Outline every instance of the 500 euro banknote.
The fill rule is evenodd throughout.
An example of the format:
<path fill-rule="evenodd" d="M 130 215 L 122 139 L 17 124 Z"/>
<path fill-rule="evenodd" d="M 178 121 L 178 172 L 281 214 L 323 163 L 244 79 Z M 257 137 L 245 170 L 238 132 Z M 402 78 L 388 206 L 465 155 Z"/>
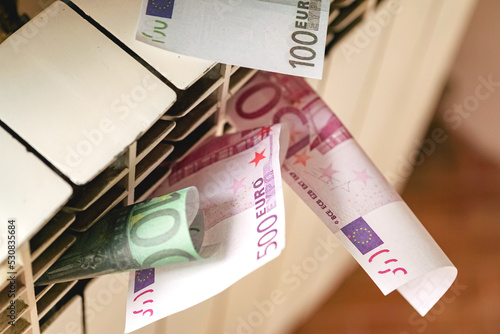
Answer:
<path fill-rule="evenodd" d="M 281 122 L 289 125 L 290 143 L 282 169 L 283 178 L 336 236 L 365 270 L 383 293 L 387 294 L 397 289 L 420 314 L 424 315 L 445 293 L 456 277 L 457 270 L 409 208 L 370 160 L 340 121 L 302 78 L 270 73 L 259 72 L 229 101 L 227 113 L 231 124 L 239 130 L 249 129 Z"/>
<path fill-rule="evenodd" d="M 165 182 L 156 189 L 152 196 L 157 196 L 195 185 L 199 192 L 199 204 L 204 213 L 205 229 L 201 254 L 206 259 L 139 271 L 131 274 L 128 295 L 126 318 L 126 333 L 130 332 L 162 318 L 195 305 L 221 292 L 240 279 L 278 256 L 285 246 L 285 222 L 280 163 L 280 124 L 269 128 L 212 138 L 205 144 L 172 167 L 172 172 Z"/>
<path fill-rule="evenodd" d="M 229 64 L 306 77 L 321 78 L 324 59 L 329 10 L 329 0 L 299 1 L 295 0 L 143 0 L 137 31 L 136 39 L 156 47 L 181 54 Z"/>

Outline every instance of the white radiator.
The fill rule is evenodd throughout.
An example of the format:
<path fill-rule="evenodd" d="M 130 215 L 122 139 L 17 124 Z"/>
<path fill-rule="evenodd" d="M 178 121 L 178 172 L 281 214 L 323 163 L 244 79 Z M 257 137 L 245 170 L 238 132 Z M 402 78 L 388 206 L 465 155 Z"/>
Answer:
<path fill-rule="evenodd" d="M 35 289 L 33 283 L 75 242 L 68 230 L 84 231 L 113 207 L 127 205 L 144 199 L 169 173 L 169 163 L 182 157 L 204 138 L 231 130 L 224 117 L 227 99 L 253 76 L 255 70 L 180 56 L 135 41 L 134 36 L 141 0 L 121 1 L 76 0 L 72 2 L 34 3 L 24 0 L 19 5 L 30 14 L 42 12 L 0 44 L 0 227 L 6 231 L 9 218 L 17 222 L 17 266 L 13 270 L 7 267 L 6 240 L 0 240 L 1 274 L 13 271 L 17 277 L 15 326 L 9 325 L 10 285 L 3 277 L 0 283 L 0 333 L 88 333 L 123 334 L 127 280 L 128 274 L 111 275 L 85 281 L 55 284 Z M 310 82 L 343 121 L 381 170 L 400 190 L 411 170 L 411 152 L 418 147 L 442 89 L 475 0 L 346 0 L 332 1 L 324 79 Z M 280 257 L 245 278 L 224 292 L 194 307 L 144 328 L 136 333 L 200 334 L 218 333 L 288 333 L 340 284 L 354 266 L 349 254 L 338 245 L 327 229 L 286 186 L 287 247 Z M 299 274 L 296 267 L 308 268 Z"/>

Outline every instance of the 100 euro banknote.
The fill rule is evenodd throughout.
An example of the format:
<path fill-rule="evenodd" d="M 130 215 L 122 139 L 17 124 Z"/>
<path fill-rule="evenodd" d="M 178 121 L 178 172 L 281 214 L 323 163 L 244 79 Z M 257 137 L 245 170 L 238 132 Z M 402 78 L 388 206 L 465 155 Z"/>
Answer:
<path fill-rule="evenodd" d="M 329 0 L 298 1 L 293 0 L 143 0 L 136 36 L 137 40 L 163 49 L 181 54 L 229 64 L 306 77 L 321 78 L 324 59 L 329 10 Z"/>
<path fill-rule="evenodd" d="M 109 212 L 85 232 L 76 235 L 77 240 L 35 283 L 35 285 L 44 285 L 94 277 L 111 273 L 148 268 L 201 259 L 199 252 L 203 253 L 202 246 L 204 231 L 203 211 L 199 211 L 199 202 L 198 191 L 194 186 L 183 189 L 122 208 L 117 208 Z"/>
<path fill-rule="evenodd" d="M 425 314 L 447 290 L 456 277 L 456 269 L 409 208 L 361 149 L 341 122 L 302 78 L 270 73 L 260 72 L 229 100 L 227 113 L 231 124 L 239 130 L 249 129 L 281 122 L 289 125 L 290 143 L 282 169 L 283 178 L 337 237 L 385 294 L 397 289 L 421 315 Z"/>
<path fill-rule="evenodd" d="M 196 186 L 199 191 L 200 208 L 204 213 L 205 230 L 202 247 L 206 259 L 158 268 L 138 271 L 130 276 L 126 318 L 126 333 L 131 332 L 150 323 L 199 303 L 221 292 L 240 279 L 278 256 L 285 246 L 285 222 L 280 163 L 280 124 L 275 126 L 249 132 L 232 134 L 211 139 L 204 145 L 173 166 L 172 172 L 163 184 L 157 188 L 152 196 L 157 196 L 191 186 Z"/>

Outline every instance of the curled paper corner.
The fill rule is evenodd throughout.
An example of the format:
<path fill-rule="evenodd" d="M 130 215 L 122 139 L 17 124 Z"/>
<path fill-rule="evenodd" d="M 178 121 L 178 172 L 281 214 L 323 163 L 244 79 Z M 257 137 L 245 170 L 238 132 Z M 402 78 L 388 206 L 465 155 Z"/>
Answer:
<path fill-rule="evenodd" d="M 203 245 L 205 234 L 205 214 L 203 210 L 200 210 L 200 194 L 198 188 L 195 186 L 190 186 L 180 190 L 186 193 L 184 201 L 187 227 L 192 247 L 199 257 L 197 260 L 203 260 L 208 258 L 215 254 L 217 247 L 215 246 L 207 247 Z"/>
<path fill-rule="evenodd" d="M 420 314 L 426 314 L 445 293 L 457 276 L 457 270 L 419 220 L 359 146 L 342 123 L 307 83 L 300 78 L 272 73 L 259 72 L 229 101 L 227 115 L 234 128 L 241 130 L 260 125 L 268 125 L 281 121 L 290 123 L 291 143 L 283 167 L 285 180 L 301 198 L 337 237 L 363 268 L 385 295 L 397 289 Z M 247 110 L 259 110 L 250 114 Z"/>
<path fill-rule="evenodd" d="M 426 315 L 430 310 L 443 296 L 448 290 L 456 279 L 458 272 L 457 268 L 452 265 L 436 269 L 418 277 L 397 289 L 402 296 L 407 300 L 422 317 Z"/>

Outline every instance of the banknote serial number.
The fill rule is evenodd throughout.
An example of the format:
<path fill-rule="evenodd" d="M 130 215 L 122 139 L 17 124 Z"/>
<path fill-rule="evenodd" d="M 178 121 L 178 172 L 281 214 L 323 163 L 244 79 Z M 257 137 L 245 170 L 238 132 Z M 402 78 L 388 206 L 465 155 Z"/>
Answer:
<path fill-rule="evenodd" d="M 310 1 L 298 1 L 297 6 L 297 11 L 295 24 L 295 28 L 302 29 L 294 31 L 291 35 L 291 38 L 294 43 L 289 52 L 291 57 L 295 59 L 289 59 L 289 63 L 294 69 L 298 66 L 303 66 L 314 67 L 315 65 L 313 61 L 316 57 L 316 51 L 312 48 L 318 41 L 318 37 L 313 31 L 309 30 L 308 23 L 310 5 Z"/>

